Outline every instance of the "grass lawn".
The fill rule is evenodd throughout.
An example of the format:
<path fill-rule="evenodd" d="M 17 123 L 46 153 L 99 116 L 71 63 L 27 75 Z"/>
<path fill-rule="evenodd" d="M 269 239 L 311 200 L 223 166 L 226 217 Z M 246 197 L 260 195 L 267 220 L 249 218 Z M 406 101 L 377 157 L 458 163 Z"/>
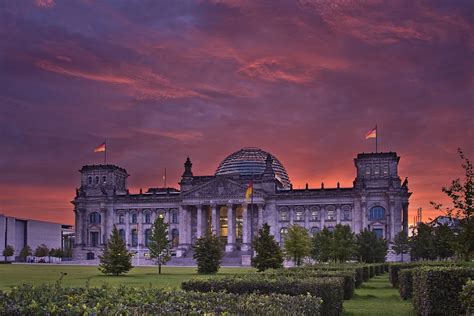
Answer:
<path fill-rule="evenodd" d="M 411 301 L 404 301 L 400 298 L 398 290 L 392 287 L 388 279 L 388 274 L 384 274 L 373 278 L 367 282 L 362 284 L 360 288 L 355 290 L 355 296 L 350 300 L 344 301 L 344 315 L 416 315 L 413 308 Z"/>
<path fill-rule="evenodd" d="M 31 264 L 29 265 L 15 264 L 2 264 L 0 267 L 0 290 L 8 290 L 13 286 L 23 283 L 40 284 L 47 283 L 51 284 L 56 282 L 60 278 L 61 272 L 68 273 L 63 279 L 62 284 L 66 286 L 85 286 L 87 280 L 89 280 L 91 286 L 99 286 L 105 283 L 114 286 L 122 285 L 143 286 L 148 286 L 151 284 L 153 287 L 178 289 L 182 281 L 194 278 L 205 278 L 209 276 L 197 275 L 196 268 L 182 267 L 169 267 L 163 266 L 161 275 L 158 275 L 158 271 L 156 267 L 135 267 L 130 272 L 125 275 L 119 276 L 105 276 L 94 266 L 52 265 Z M 225 267 L 220 269 L 218 275 L 223 275 L 246 273 L 254 270 L 250 268 L 229 268 Z"/>

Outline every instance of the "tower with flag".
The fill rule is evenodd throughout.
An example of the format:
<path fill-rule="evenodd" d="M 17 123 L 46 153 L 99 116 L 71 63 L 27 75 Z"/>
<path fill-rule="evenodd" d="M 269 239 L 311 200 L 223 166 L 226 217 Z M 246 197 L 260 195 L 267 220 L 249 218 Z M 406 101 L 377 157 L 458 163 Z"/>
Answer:
<path fill-rule="evenodd" d="M 94 149 L 94 151 L 95 153 L 102 152 L 104 153 L 104 164 L 107 164 L 107 151 L 106 141 L 105 141 L 102 143 Z"/>

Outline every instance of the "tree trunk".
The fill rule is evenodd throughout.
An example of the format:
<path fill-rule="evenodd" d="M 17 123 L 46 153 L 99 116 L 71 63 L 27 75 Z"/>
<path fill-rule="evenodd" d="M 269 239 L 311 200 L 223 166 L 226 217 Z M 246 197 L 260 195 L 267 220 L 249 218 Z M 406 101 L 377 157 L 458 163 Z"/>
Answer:
<path fill-rule="evenodd" d="M 160 275 L 161 273 L 161 263 L 159 263 L 158 266 L 158 271 Z"/>

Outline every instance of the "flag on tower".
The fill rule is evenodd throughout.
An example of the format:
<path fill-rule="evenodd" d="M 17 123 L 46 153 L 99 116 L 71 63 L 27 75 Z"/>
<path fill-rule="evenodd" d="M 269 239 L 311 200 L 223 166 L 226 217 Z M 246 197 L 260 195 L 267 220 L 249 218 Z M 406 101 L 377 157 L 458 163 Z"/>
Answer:
<path fill-rule="evenodd" d="M 376 138 L 377 136 L 377 127 L 375 127 L 369 131 L 366 135 L 366 139 L 372 138 Z"/>
<path fill-rule="evenodd" d="M 106 150 L 106 142 L 103 142 L 103 143 L 99 145 L 99 146 L 94 149 L 94 152 L 105 152 Z"/>
<path fill-rule="evenodd" d="M 250 200 L 253 194 L 253 183 L 251 180 L 246 190 L 245 196 L 246 200 Z"/>

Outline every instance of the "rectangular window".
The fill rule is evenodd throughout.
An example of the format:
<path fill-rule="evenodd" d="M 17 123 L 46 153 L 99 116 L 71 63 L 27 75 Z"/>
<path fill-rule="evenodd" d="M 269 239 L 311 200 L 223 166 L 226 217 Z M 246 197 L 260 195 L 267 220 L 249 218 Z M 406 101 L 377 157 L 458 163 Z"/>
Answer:
<path fill-rule="evenodd" d="M 99 233 L 97 232 L 92 232 L 90 233 L 91 239 L 91 246 L 96 247 L 99 245 Z"/>
<path fill-rule="evenodd" d="M 332 221 L 335 220 L 335 211 L 330 211 L 332 210 L 328 211 L 327 212 L 327 219 L 328 221 Z"/>
<path fill-rule="evenodd" d="M 280 221 L 288 221 L 288 213 L 285 211 L 281 211 L 280 214 Z"/>
<path fill-rule="evenodd" d="M 296 211 L 295 214 L 295 221 L 302 221 L 304 220 L 304 216 L 302 211 Z"/>
<path fill-rule="evenodd" d="M 377 236 L 377 237 L 381 239 L 381 238 L 385 237 L 382 235 L 384 234 L 383 229 L 379 228 L 377 228 L 373 229 L 373 230 Z"/>

